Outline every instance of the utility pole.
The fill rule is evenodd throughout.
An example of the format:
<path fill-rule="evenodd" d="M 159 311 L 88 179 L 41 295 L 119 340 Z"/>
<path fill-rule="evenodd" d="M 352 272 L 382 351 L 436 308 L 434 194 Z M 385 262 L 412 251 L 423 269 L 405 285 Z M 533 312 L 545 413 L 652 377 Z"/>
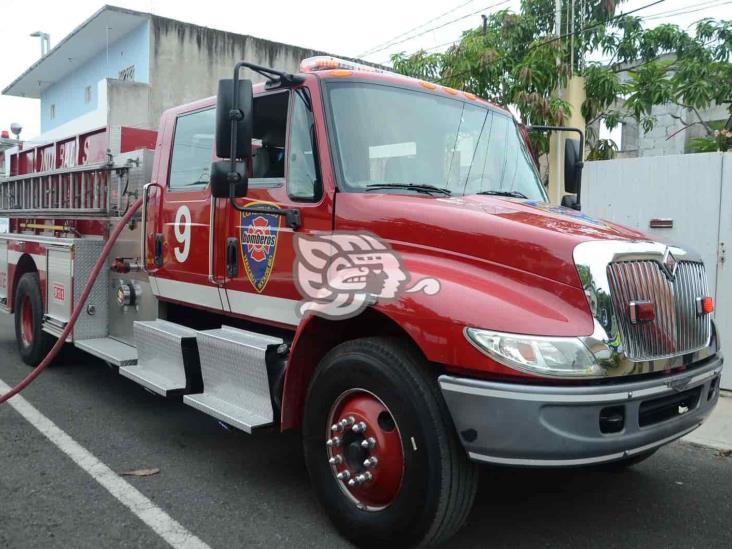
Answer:
<path fill-rule="evenodd" d="M 548 158 L 549 162 L 548 185 L 548 191 L 549 199 L 552 203 L 559 204 L 561 200 L 563 177 L 562 179 L 563 157 L 562 150 L 564 142 L 562 132 L 553 132 L 550 137 Z M 562 34 L 561 26 L 562 12 L 562 4 L 561 0 L 555 0 L 555 36 L 561 41 L 560 37 Z M 562 93 L 561 86 L 559 83 L 555 92 L 557 97 L 562 98 Z M 557 71 L 561 71 L 561 59 L 557 58 Z"/>
<path fill-rule="evenodd" d="M 575 0 L 567 0 L 569 3 L 567 7 L 567 34 L 566 38 L 570 46 L 568 78 L 566 89 L 562 89 L 558 86 L 556 92 L 556 96 L 564 99 L 570 105 L 570 115 L 563 125 L 580 128 L 584 130 L 586 123 L 581 113 L 581 107 L 586 98 L 584 77 L 574 75 L 574 61 Z M 562 132 L 554 132 L 550 138 L 549 163 L 549 178 L 548 193 L 550 201 L 559 205 L 565 193 L 563 184 L 564 162 L 564 143 L 567 138 Z M 562 17 L 561 0 L 555 0 L 555 32 L 557 37 L 562 36 Z M 562 59 L 557 60 L 557 71 L 561 70 Z"/>

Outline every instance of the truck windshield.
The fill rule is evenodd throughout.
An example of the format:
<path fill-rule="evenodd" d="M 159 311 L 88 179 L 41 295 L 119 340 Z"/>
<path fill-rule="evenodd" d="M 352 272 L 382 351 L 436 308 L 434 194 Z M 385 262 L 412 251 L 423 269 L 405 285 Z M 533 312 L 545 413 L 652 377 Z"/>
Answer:
<path fill-rule="evenodd" d="M 493 194 L 545 201 L 546 196 L 533 162 L 516 124 L 510 115 L 494 109 L 452 98 L 387 85 L 356 82 L 328 82 L 328 93 L 331 107 L 334 139 L 340 162 L 342 188 L 347 191 L 392 190 L 396 192 L 430 192 L 432 186 L 435 195 Z"/>

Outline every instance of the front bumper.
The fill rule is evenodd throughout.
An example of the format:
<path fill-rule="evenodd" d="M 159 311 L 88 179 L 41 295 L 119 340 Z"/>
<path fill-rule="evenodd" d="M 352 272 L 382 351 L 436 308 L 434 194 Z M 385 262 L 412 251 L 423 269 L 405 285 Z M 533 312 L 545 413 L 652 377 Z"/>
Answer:
<path fill-rule="evenodd" d="M 719 396 L 719 380 L 724 358 L 719 353 L 688 371 L 647 380 L 608 385 L 576 386 L 540 386 L 486 381 L 443 375 L 439 379 L 441 389 L 464 447 L 473 460 L 498 464 L 541 467 L 574 466 L 608 462 L 639 454 L 675 440 L 697 428 L 714 408 Z M 608 417 L 616 418 L 611 424 L 606 421 Z M 617 420 L 620 414 L 623 418 L 621 426 Z"/>

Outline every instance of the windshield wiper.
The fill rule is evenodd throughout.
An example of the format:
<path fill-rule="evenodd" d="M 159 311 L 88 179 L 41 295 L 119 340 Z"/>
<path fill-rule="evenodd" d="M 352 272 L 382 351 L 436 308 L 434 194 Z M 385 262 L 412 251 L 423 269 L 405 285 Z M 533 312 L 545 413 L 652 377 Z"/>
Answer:
<path fill-rule="evenodd" d="M 453 193 L 448 189 L 427 184 L 401 183 L 375 183 L 366 185 L 366 191 L 392 188 L 397 189 L 415 190 L 414 191 L 428 194 L 437 193 L 449 196 Z"/>
<path fill-rule="evenodd" d="M 528 196 L 518 191 L 509 191 L 489 190 L 481 191 L 474 194 L 485 195 L 500 196 L 511 197 L 515 198 L 528 199 Z"/>

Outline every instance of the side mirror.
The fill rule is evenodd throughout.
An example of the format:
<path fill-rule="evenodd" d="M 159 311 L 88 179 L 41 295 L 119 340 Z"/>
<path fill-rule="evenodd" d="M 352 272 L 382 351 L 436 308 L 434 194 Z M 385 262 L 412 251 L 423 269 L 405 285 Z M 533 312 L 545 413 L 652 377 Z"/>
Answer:
<path fill-rule="evenodd" d="M 251 144 L 253 129 L 253 105 L 252 84 L 250 80 L 219 79 L 216 112 L 216 154 L 219 158 L 238 159 L 243 159 L 251 156 Z M 235 82 L 238 88 L 235 98 Z"/>
<path fill-rule="evenodd" d="M 564 164 L 564 186 L 567 193 L 579 194 L 581 185 L 581 179 L 583 164 L 580 141 L 576 139 L 565 139 Z"/>
<path fill-rule="evenodd" d="M 217 100 L 215 137 L 216 141 L 216 155 L 226 160 L 213 161 L 211 171 L 211 193 L 214 198 L 237 198 L 246 196 L 248 188 L 245 159 L 251 157 L 251 144 L 253 129 L 253 101 L 251 80 L 219 79 Z"/>

